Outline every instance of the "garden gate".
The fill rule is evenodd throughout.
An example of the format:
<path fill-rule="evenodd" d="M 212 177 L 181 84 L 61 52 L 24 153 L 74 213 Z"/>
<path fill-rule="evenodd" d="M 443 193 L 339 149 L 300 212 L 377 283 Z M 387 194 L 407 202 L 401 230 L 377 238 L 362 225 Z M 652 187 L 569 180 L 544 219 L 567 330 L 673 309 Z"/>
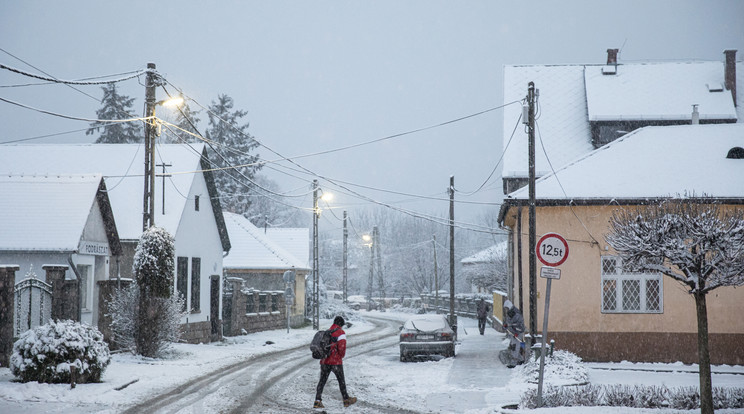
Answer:
<path fill-rule="evenodd" d="M 17 337 L 24 332 L 46 323 L 51 319 L 52 313 L 52 286 L 38 279 L 31 277 L 23 280 L 16 284 L 14 289 L 15 299 L 15 303 L 14 336 Z"/>

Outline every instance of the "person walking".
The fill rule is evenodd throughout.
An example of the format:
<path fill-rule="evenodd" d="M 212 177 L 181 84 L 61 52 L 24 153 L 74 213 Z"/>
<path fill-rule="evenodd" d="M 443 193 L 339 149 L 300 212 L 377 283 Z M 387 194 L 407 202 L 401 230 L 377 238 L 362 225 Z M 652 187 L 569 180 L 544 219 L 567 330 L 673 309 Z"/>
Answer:
<path fill-rule="evenodd" d="M 477 312 L 478 326 L 480 333 L 480 335 L 484 335 L 488 314 L 490 310 L 489 304 L 485 302 L 485 301 L 482 297 L 478 303 L 477 308 Z"/>
<path fill-rule="evenodd" d="M 332 332 L 332 343 L 329 356 L 320 360 L 320 378 L 316 390 L 316 395 L 313 408 L 324 408 L 322 401 L 322 395 L 324 387 L 331 372 L 333 372 L 338 382 L 343 401 L 344 407 L 347 407 L 357 402 L 357 397 L 349 397 L 347 392 L 343 368 L 343 359 L 345 355 L 347 343 L 345 333 L 342 329 L 345 323 L 344 317 L 338 316 L 333 320 L 333 325 L 329 328 Z"/>

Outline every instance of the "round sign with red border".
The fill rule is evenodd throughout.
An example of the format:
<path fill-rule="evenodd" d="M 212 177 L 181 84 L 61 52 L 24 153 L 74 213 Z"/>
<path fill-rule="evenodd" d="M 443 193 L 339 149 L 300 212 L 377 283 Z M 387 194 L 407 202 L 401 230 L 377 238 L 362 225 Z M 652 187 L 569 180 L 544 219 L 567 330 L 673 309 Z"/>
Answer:
<path fill-rule="evenodd" d="M 559 266 L 565 262 L 568 256 L 569 248 L 567 241 L 561 236 L 555 233 L 547 233 L 541 237 L 536 246 L 536 251 L 537 257 L 544 265 L 554 267 Z"/>

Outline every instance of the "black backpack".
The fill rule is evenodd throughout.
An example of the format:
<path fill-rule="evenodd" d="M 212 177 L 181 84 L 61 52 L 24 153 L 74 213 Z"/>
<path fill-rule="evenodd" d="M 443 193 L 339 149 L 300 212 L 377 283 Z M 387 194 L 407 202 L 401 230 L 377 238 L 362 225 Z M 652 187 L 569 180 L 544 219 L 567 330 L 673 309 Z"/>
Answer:
<path fill-rule="evenodd" d="M 311 352 L 314 359 L 322 359 L 327 358 L 330 354 L 332 342 L 336 342 L 336 338 L 331 335 L 340 328 L 338 328 L 331 330 L 323 330 L 317 331 L 310 345 Z"/>

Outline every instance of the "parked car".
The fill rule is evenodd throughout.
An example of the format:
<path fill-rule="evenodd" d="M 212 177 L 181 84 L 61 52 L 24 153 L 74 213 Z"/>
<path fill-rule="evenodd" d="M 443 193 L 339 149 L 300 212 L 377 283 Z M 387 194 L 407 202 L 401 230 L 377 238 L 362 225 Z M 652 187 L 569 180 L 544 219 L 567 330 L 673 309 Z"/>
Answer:
<path fill-rule="evenodd" d="M 413 359 L 413 357 L 423 355 L 441 355 L 445 357 L 455 357 L 455 334 L 444 315 L 432 314 L 422 314 L 410 317 L 400 329 L 400 361 L 404 362 Z"/>

